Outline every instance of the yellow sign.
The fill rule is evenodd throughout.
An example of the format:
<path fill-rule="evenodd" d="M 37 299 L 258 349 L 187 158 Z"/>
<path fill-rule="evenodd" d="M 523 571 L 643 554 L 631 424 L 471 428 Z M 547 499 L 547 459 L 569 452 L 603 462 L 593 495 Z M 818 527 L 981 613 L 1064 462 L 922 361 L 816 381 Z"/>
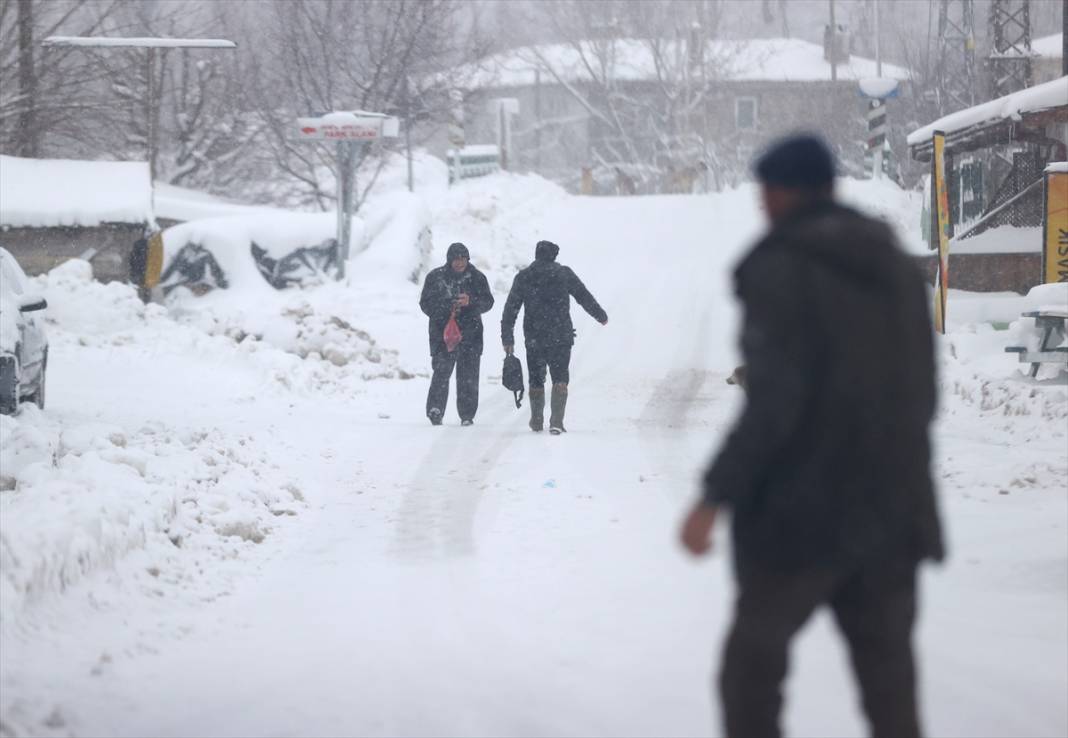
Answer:
<path fill-rule="evenodd" d="M 144 287 L 151 289 L 156 286 L 159 282 L 162 270 L 163 260 L 163 245 L 162 232 L 158 231 L 149 236 L 146 258 L 146 263 L 144 279 Z"/>
<path fill-rule="evenodd" d="M 934 310 L 935 328 L 940 333 L 945 333 L 946 302 L 948 290 L 948 261 L 949 253 L 950 223 L 948 201 L 948 193 L 945 176 L 944 146 L 945 138 L 944 132 L 934 132 L 933 143 L 933 174 L 936 208 L 937 226 L 935 230 L 938 240 L 938 253 L 939 257 L 935 293 L 935 306 Z"/>
<path fill-rule="evenodd" d="M 1047 172 L 1045 192 L 1045 222 L 1043 252 L 1043 283 L 1068 282 L 1068 172 Z"/>

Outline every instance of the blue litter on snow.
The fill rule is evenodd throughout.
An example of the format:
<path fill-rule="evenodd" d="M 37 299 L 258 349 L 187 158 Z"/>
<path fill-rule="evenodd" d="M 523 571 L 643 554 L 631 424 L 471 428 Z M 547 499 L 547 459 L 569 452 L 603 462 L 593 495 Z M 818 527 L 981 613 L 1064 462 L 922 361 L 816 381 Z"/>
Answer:
<path fill-rule="evenodd" d="M 543 488 L 556 488 L 556 483 L 554 479 L 550 479 L 546 481 L 545 481 L 543 485 L 542 484 Z"/>

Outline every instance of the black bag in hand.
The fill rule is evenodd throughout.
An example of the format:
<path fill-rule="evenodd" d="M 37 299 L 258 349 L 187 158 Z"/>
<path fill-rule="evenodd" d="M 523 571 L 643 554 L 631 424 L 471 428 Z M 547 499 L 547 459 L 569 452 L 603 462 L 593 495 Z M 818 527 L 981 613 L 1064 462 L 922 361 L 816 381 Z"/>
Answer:
<path fill-rule="evenodd" d="M 516 407 L 520 409 L 525 387 L 522 365 L 518 358 L 511 354 L 505 356 L 502 371 L 502 383 L 504 387 L 514 393 Z"/>

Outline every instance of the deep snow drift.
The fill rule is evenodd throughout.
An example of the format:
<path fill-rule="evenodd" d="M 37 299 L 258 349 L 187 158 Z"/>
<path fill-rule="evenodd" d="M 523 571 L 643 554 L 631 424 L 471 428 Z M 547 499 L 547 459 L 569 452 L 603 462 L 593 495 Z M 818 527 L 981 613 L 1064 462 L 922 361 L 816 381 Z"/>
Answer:
<path fill-rule="evenodd" d="M 762 226 L 753 188 L 694 197 L 580 198 L 538 178 L 498 175 L 448 189 L 432 178 L 421 182 L 422 205 L 373 198 L 361 220 L 366 248 L 353 255 L 346 282 L 280 292 L 255 282 L 198 298 L 177 291 L 162 304 L 143 306 L 128 286 L 91 283 L 85 265 L 74 261 L 37 280 L 48 299 L 52 346 L 48 410 L 0 420 L 0 733 L 19 735 L 702 735 L 719 729 L 709 681 L 732 603 L 725 529 L 713 560 L 694 565 L 675 547 L 675 526 L 695 492 L 695 477 L 743 401 L 724 381 L 737 362 L 730 268 Z M 936 430 L 937 469 L 952 556 L 947 566 L 925 573 L 919 643 L 928 731 L 933 735 L 1064 735 L 1068 730 L 1068 379 L 1054 371 L 1029 380 L 1002 347 L 1027 338 L 1025 297 L 952 294 L 949 305 L 950 335 L 940 339 L 942 409 Z M 609 325 L 599 326 L 578 309 L 568 434 L 563 439 L 531 434 L 499 382 L 498 324 L 506 290 L 540 238 L 551 238 L 609 313 Z M 432 428 L 421 415 L 429 367 L 418 281 L 456 239 L 467 243 L 499 302 L 487 316 L 481 407 L 474 429 L 460 428 L 451 406 L 444 428 Z M 796 648 L 785 725 L 793 735 L 858 735 L 864 730 L 830 619 L 820 615 Z M 845 181 L 844 196 L 884 214 L 914 249 L 919 228 L 912 196 L 883 183 Z M 430 254 L 416 248 L 420 217 L 434 229 Z M 209 201 L 212 217 L 250 216 Z M 1033 300 L 1068 302 L 1068 295 L 1041 294 Z"/>

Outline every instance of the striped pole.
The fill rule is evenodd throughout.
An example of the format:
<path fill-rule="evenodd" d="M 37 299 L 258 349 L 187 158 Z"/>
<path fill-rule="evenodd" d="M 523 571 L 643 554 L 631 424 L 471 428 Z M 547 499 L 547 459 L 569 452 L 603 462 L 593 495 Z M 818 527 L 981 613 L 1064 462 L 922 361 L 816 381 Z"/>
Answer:
<path fill-rule="evenodd" d="M 886 105 L 882 99 L 871 99 L 867 113 L 868 129 L 866 161 L 870 162 L 871 170 L 873 179 L 881 178 L 883 173 L 883 167 L 884 145 L 887 139 L 887 130 Z"/>

